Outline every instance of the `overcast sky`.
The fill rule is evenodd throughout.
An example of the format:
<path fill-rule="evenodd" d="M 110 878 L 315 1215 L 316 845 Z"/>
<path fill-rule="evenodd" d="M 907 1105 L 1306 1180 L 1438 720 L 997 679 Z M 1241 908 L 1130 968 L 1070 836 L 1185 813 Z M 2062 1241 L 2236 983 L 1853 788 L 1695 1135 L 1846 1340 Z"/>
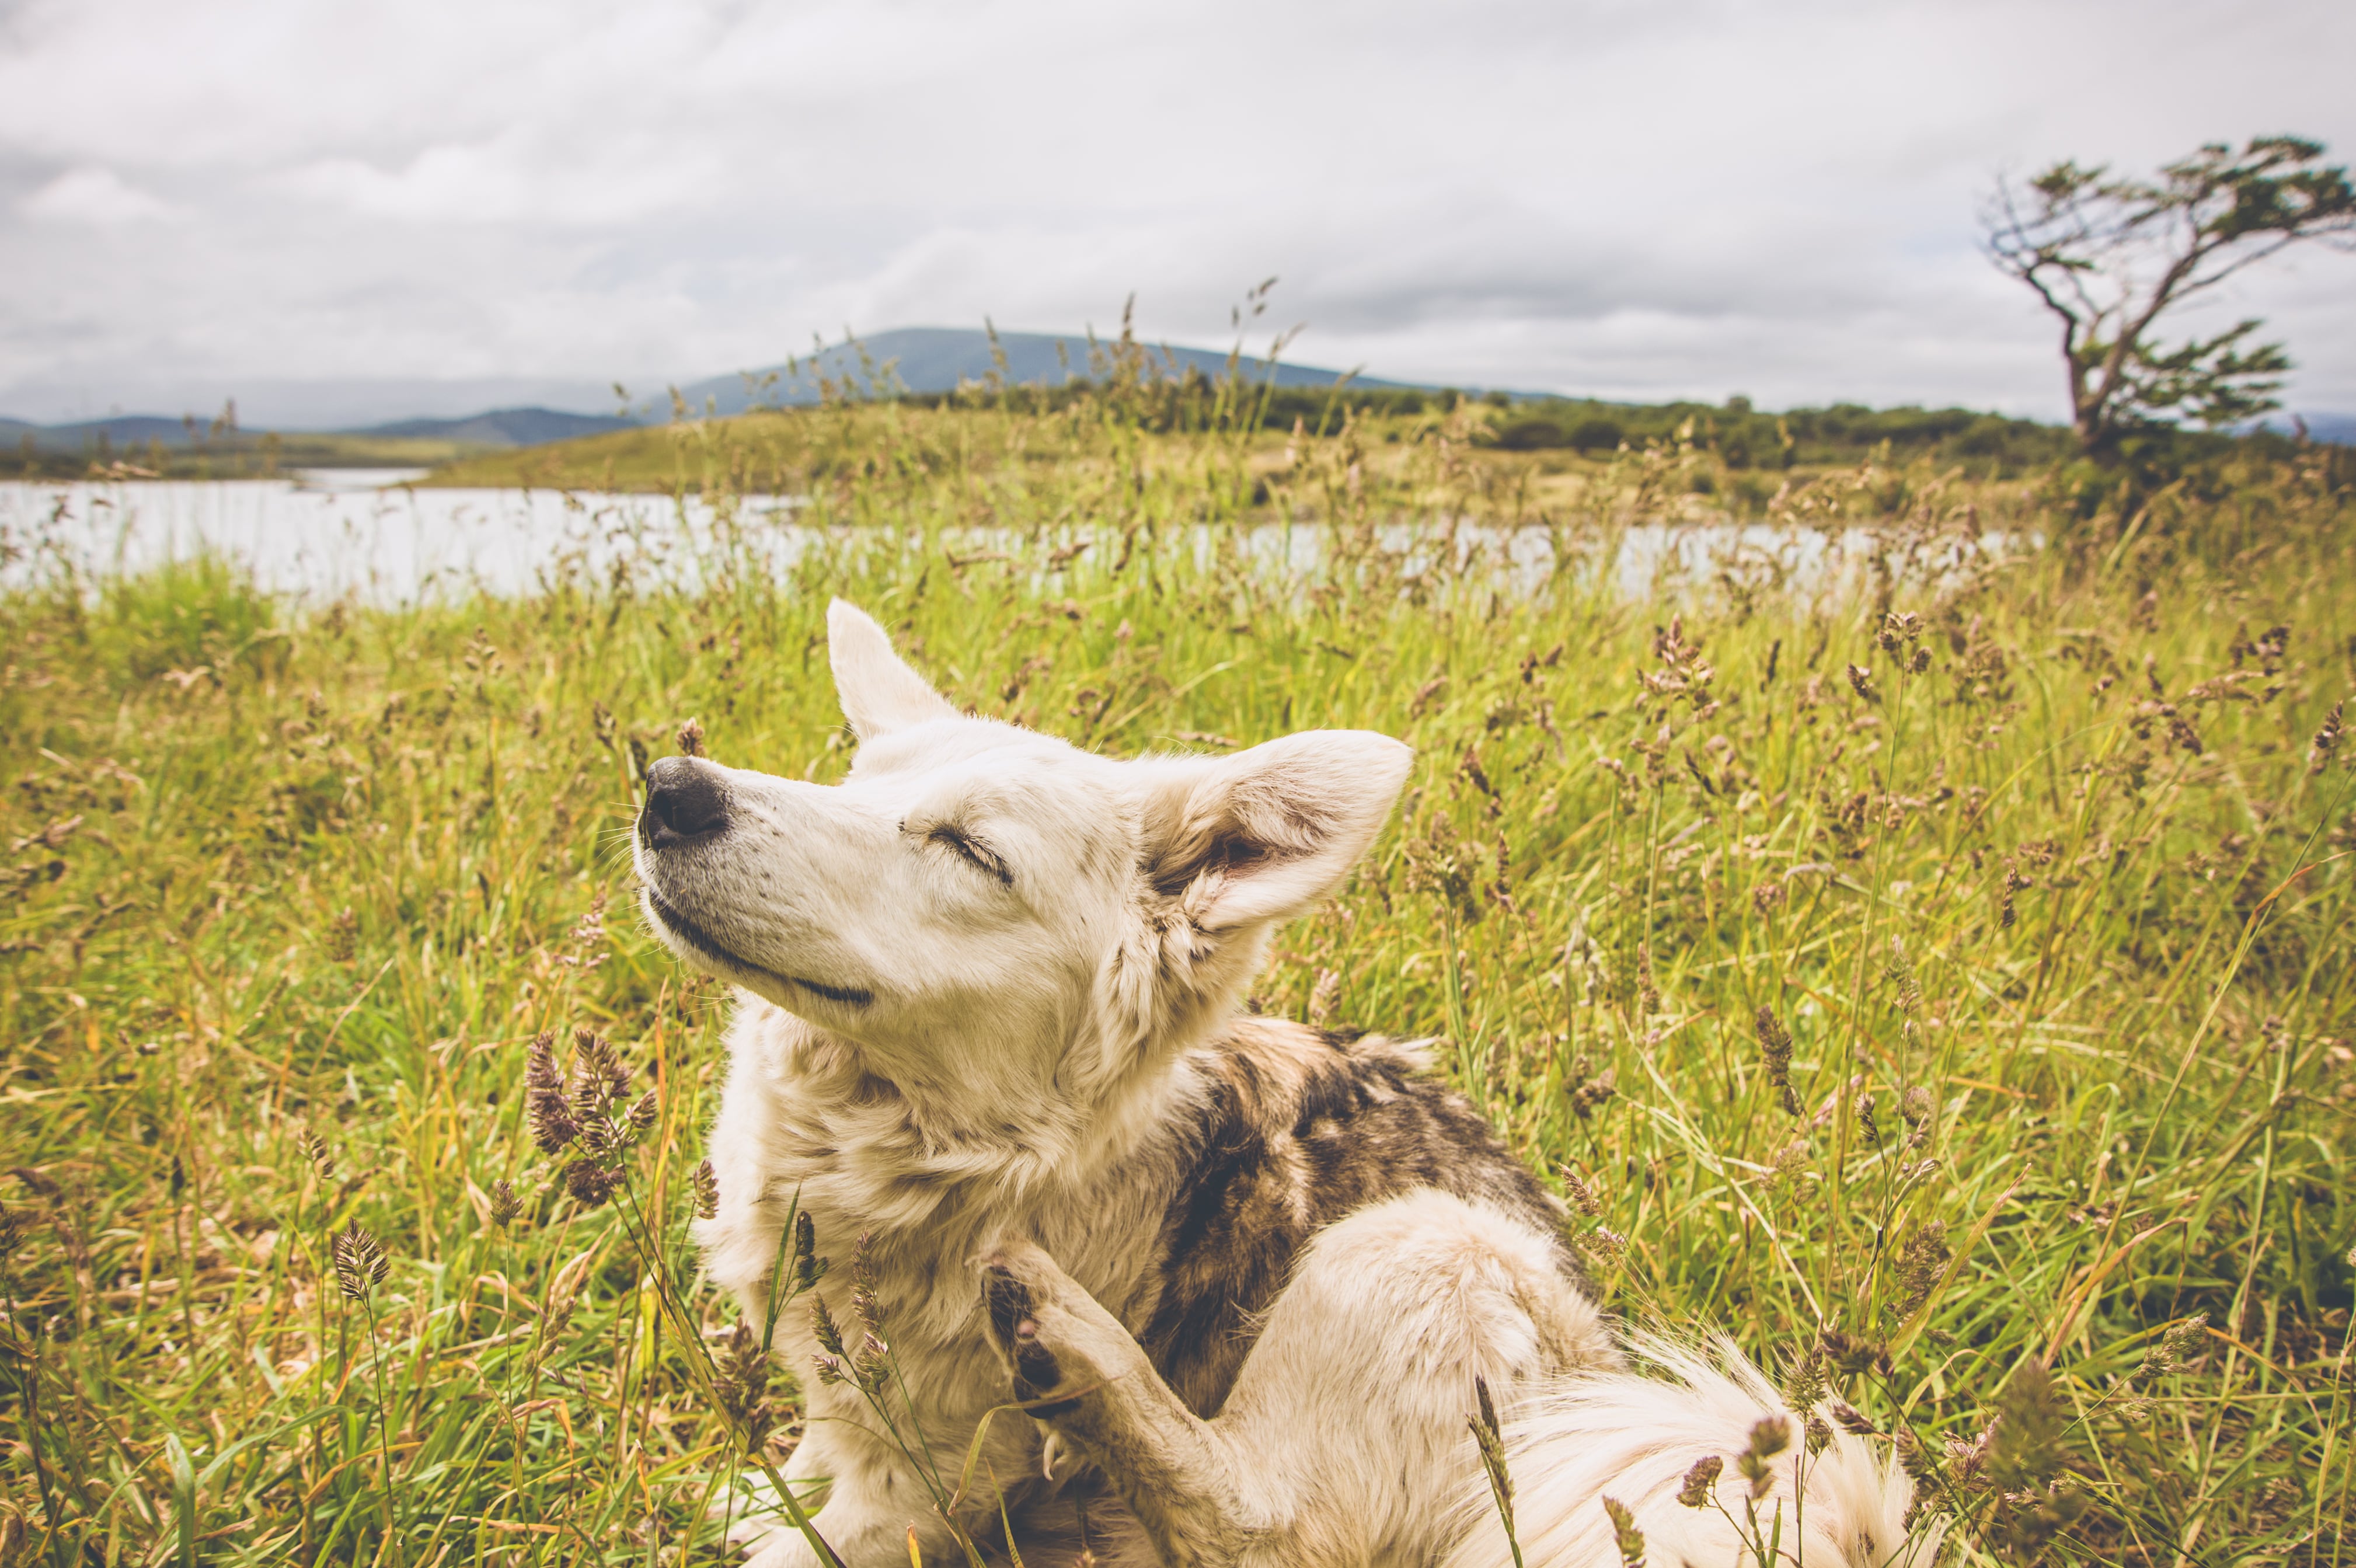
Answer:
<path fill-rule="evenodd" d="M 43 418 L 208 408 L 237 393 L 251 422 L 325 423 L 546 397 L 580 406 L 617 378 L 637 390 L 778 360 L 811 338 L 912 325 L 1106 329 L 1131 291 L 1147 336 L 1224 347 L 1231 303 L 1263 275 L 1280 276 L 1267 327 L 1306 323 L 1291 358 L 1402 379 L 1646 398 L 1746 392 L 1766 407 L 1831 401 L 1958 403 L 2051 417 L 2062 413 L 2054 338 L 2032 300 L 1977 256 L 1972 214 L 1992 176 L 2068 156 L 2145 168 L 2210 139 L 2294 131 L 2356 157 L 2356 7 L 2344 0 L 1716 4 L 1692 0 L 1548 0 L 1540 4 L 722 4 L 512 0 L 0 0 L 0 412 Z M 2298 360 L 2292 406 L 2356 412 L 2356 257 L 2313 247 L 2251 277 L 2221 308 L 2266 316 Z"/>

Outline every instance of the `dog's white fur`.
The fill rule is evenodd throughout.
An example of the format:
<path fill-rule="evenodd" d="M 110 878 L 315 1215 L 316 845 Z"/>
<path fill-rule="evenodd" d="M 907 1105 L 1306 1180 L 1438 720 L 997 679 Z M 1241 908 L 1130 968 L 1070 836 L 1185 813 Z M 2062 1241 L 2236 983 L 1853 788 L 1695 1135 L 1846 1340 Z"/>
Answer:
<path fill-rule="evenodd" d="M 1597 1309 L 1563 1273 L 1555 1239 L 1472 1201 L 1420 1190 L 1363 1208 L 1313 1236 L 1275 1301 L 1219 1413 L 1202 1421 L 1173 1397 L 1133 1337 L 1152 1299 L 1173 1139 L 1209 1102 L 1209 1041 L 1230 1030 L 1272 929 L 1334 891 L 1386 820 L 1408 773 L 1408 747 L 1359 731 L 1300 734 L 1231 756 L 1113 761 L 1011 725 L 961 715 L 899 658 L 876 623 L 839 601 L 829 617 L 833 673 L 860 750 L 844 783 L 828 788 L 697 762 L 726 791 L 728 832 L 712 845 L 637 846 L 650 924 L 684 957 L 739 987 L 724 1101 L 711 1143 L 722 1208 L 700 1230 L 710 1273 L 758 1318 L 788 1207 L 798 1200 L 840 1265 L 853 1236 L 869 1229 L 890 1336 L 925 1442 L 952 1479 L 986 1411 L 1012 1396 L 973 1269 L 980 1259 L 1029 1292 L 1031 1329 L 1061 1360 L 1064 1388 L 1091 1391 L 1043 1450 L 1044 1423 L 1000 1416 L 982 1452 L 1017 1514 L 1048 1519 L 1080 1459 L 1101 1466 L 1125 1503 L 1094 1516 L 1098 1561 L 1479 1565 L 1510 1561 L 1466 1423 L 1477 1374 L 1505 1404 L 1520 1539 L 1530 1565 L 1616 1563 L 1602 1495 L 1634 1508 L 1661 1563 L 1733 1564 L 1743 1551 L 1721 1515 L 1677 1507 L 1673 1493 L 1695 1458 L 1740 1451 L 1753 1423 L 1782 1402 L 1729 1345 L 1709 1355 L 1642 1345 L 1665 1376 L 1634 1375 Z M 848 1390 L 807 1379 L 809 1426 L 785 1473 L 829 1485 L 817 1525 L 851 1568 L 905 1562 L 911 1527 L 935 1562 L 954 1550 L 916 1477 Z M 1793 1455 L 1779 1466 L 1786 1540 L 1826 1566 L 1900 1562 L 1911 1491 L 1903 1476 L 1845 1434 L 1805 1464 L 1804 1499 L 1793 1497 Z M 753 1558 L 766 1568 L 815 1563 L 798 1533 L 773 1528 Z M 814 1346 L 806 1322 L 784 1314 L 776 1347 L 806 1370 Z M 967 1525 L 987 1535 L 998 1509 L 986 1486 Z M 1044 1532 L 1024 1560 L 1045 1568 Z"/>

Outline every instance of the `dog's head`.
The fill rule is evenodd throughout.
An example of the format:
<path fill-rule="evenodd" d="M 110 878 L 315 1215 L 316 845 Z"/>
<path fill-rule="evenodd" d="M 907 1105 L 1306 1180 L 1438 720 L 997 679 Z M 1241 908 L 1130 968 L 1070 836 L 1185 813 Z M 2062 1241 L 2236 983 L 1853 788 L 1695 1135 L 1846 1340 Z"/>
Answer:
<path fill-rule="evenodd" d="M 679 757 L 653 765 L 634 844 L 644 909 L 654 930 L 680 957 L 859 1046 L 893 1079 L 973 1089 L 1044 1074 L 1077 1090 L 1191 1038 L 1230 1009 L 1259 963 L 1268 932 L 1337 888 L 1390 812 L 1412 756 L 1398 741 L 1363 731 L 1310 731 L 1226 757 L 1101 757 L 1015 725 L 961 714 L 896 656 L 882 627 L 841 600 L 830 612 L 830 656 L 841 703 L 860 746 L 848 778 L 831 788 Z"/>

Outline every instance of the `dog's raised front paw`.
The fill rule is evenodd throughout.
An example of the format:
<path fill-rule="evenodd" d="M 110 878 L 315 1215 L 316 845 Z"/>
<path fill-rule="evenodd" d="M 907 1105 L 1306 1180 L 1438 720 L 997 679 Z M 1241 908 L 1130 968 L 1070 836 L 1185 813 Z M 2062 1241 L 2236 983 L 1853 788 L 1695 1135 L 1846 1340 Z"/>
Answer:
<path fill-rule="evenodd" d="M 1158 1380 L 1147 1357 L 1129 1330 L 1082 1285 L 1065 1273 L 1044 1250 L 1026 1242 L 1008 1242 L 980 1260 L 979 1267 L 991 1338 L 1013 1377 L 1016 1398 L 1024 1402 L 1046 1400 L 1029 1413 L 1067 1430 L 1088 1427 L 1098 1394 L 1127 1380 L 1148 1385 Z"/>
<path fill-rule="evenodd" d="M 1043 1250 L 1027 1243 L 1012 1243 L 983 1259 L 980 1269 L 991 1341 L 1012 1374 L 1016 1399 L 1027 1403 L 1069 1390 L 1076 1394 L 1100 1380 L 1062 1332 L 1070 1317 L 1064 1302 L 1074 1296 L 1096 1305 Z M 1075 1396 L 1032 1406 L 1033 1417 L 1046 1421 L 1076 1408 L 1079 1400 Z"/>

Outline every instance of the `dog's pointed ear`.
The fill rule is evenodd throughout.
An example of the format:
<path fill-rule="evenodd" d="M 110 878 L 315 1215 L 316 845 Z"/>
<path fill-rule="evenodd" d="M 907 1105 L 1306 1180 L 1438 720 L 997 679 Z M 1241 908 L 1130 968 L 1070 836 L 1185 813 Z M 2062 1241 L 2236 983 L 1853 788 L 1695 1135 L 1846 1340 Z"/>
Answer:
<path fill-rule="evenodd" d="M 876 621 L 848 602 L 837 597 L 830 604 L 828 618 L 830 657 L 841 705 L 857 737 L 863 740 L 927 720 L 956 714 L 956 709 L 894 653 L 886 631 Z"/>
<path fill-rule="evenodd" d="M 1178 899 L 1196 927 L 1215 932 L 1290 918 L 1307 910 L 1340 886 L 1393 810 L 1413 759 L 1411 747 L 1374 732 L 1336 730 L 1297 734 L 1170 774 L 1148 802 L 1145 824 L 1145 871 L 1157 893 Z"/>

